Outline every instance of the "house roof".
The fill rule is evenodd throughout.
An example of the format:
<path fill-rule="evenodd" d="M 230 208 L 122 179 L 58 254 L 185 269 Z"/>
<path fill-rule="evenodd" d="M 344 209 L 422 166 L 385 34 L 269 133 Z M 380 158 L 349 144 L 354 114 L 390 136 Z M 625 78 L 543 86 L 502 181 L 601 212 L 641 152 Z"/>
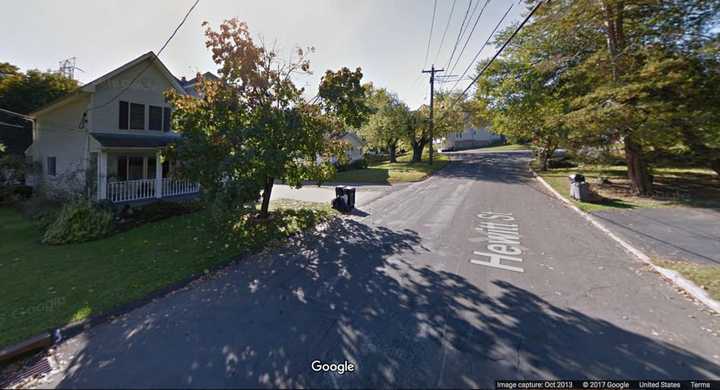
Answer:
<path fill-rule="evenodd" d="M 349 137 L 354 139 L 358 142 L 364 145 L 366 142 L 359 136 L 356 133 L 348 131 L 343 131 L 345 132 L 337 133 L 330 137 L 333 139 L 337 139 L 337 140 Z"/>
<path fill-rule="evenodd" d="M 184 88 L 191 86 L 197 83 L 198 82 L 198 78 L 197 76 L 189 80 L 187 80 L 183 78 L 178 80 L 179 84 Z M 203 79 L 216 80 L 220 80 L 220 78 L 216 75 L 211 72 L 208 71 L 202 74 Z"/>
<path fill-rule="evenodd" d="M 157 65 L 161 72 L 175 89 L 181 93 L 186 93 L 185 89 L 160 60 L 154 52 L 150 51 L 115 69 L 82 86 L 79 87 L 69 94 L 53 101 L 28 115 L 35 116 L 41 113 L 58 107 L 68 102 L 74 98 L 85 93 L 91 93 L 95 91 L 96 86 L 119 74 L 144 61 L 149 59 Z"/>
<path fill-rule="evenodd" d="M 108 133 L 92 132 L 89 134 L 104 147 L 115 148 L 154 148 L 163 147 L 178 141 L 182 137 L 173 133 L 151 134 L 135 134 L 113 133 Z"/>

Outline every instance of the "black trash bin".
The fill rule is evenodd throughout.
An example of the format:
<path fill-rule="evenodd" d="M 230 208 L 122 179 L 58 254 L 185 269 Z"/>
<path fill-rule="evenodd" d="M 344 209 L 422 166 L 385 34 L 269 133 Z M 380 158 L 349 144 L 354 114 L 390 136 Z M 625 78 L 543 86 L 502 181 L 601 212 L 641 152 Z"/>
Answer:
<path fill-rule="evenodd" d="M 332 207 L 342 212 L 349 212 L 354 210 L 356 189 L 352 187 L 342 186 L 336 186 L 335 189 L 336 196 L 332 203 Z"/>
<path fill-rule="evenodd" d="M 345 187 L 345 194 L 347 195 L 348 199 L 348 205 L 351 211 L 352 209 L 353 211 L 355 205 L 356 193 L 356 188 L 352 187 Z"/>

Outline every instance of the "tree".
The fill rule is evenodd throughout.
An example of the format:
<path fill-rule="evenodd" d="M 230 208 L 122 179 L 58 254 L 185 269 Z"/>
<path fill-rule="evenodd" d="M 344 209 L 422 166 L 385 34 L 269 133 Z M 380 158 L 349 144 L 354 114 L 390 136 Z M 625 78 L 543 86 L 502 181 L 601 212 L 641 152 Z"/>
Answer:
<path fill-rule="evenodd" d="M 303 98 L 303 90 L 294 84 L 293 76 L 310 73 L 310 64 L 307 55 L 315 50 L 297 48 L 294 57 L 285 62 L 281 61 L 276 51 L 254 41 L 245 23 L 232 19 L 222 23 L 217 31 L 205 24 L 206 45 L 211 51 L 221 77 L 219 81 L 201 80 L 199 97 L 181 95 L 171 91 L 166 95 L 175 108 L 173 119 L 175 126 L 185 137 L 169 151 L 181 162 L 181 174 L 201 184 L 210 201 L 221 204 L 224 209 L 236 209 L 262 198 L 260 217 L 267 218 L 274 180 L 280 179 L 295 187 L 300 187 L 304 182 L 332 169 L 328 156 L 337 153 L 341 147 L 329 137 L 335 123 L 354 120 L 344 114 L 358 112 L 352 101 L 342 98 L 309 102 Z M 359 91 L 349 90 L 340 96 L 359 96 Z"/>
<path fill-rule="evenodd" d="M 354 72 L 349 70 L 346 66 L 335 72 L 327 70 L 321 81 L 318 94 L 321 99 L 321 103 L 323 108 L 326 112 L 334 114 L 337 118 L 344 118 L 344 127 L 360 128 L 367 118 L 371 110 L 367 105 L 366 89 L 362 87 L 361 82 L 363 75 L 360 66 Z"/>
<path fill-rule="evenodd" d="M 390 162 L 397 162 L 396 155 L 398 144 L 403 135 L 403 129 L 407 124 L 407 114 L 409 110 L 405 104 L 401 102 L 397 96 L 389 92 L 385 88 L 376 89 L 371 85 L 366 85 L 368 96 L 368 105 L 371 113 L 366 122 L 360 129 L 360 133 L 367 142 L 372 146 L 382 149 L 387 150 L 390 156 Z"/>
<path fill-rule="evenodd" d="M 424 148 L 429 141 L 429 129 L 428 125 L 429 115 L 429 110 L 427 106 L 423 105 L 418 110 L 414 111 L 407 110 L 403 115 L 402 123 L 401 127 L 404 141 L 411 145 L 412 151 L 412 163 L 420 162 L 422 157 L 422 152 Z"/>
<path fill-rule="evenodd" d="M 0 108 L 6 109 L 24 114 L 27 114 L 67 94 L 77 88 L 77 82 L 58 73 L 52 72 L 42 72 L 38 70 L 30 70 L 25 73 L 19 71 L 18 68 L 8 63 L 0 63 Z"/>
<path fill-rule="evenodd" d="M 718 31 L 711 28 L 717 21 L 718 0 L 687 1 L 675 0 L 661 2 L 644 0 L 560 0 L 544 3 L 531 22 L 516 37 L 500 58 L 479 82 L 477 99 L 491 114 L 496 131 L 521 134 L 529 130 L 534 142 L 551 146 L 558 142 L 574 148 L 592 146 L 601 148 L 610 143 L 622 143 L 632 191 L 641 195 L 651 194 L 652 188 L 648 152 L 662 150 L 676 144 L 683 138 L 708 146 L 716 137 L 707 135 L 712 128 L 712 102 L 700 102 L 691 110 L 673 109 L 685 106 L 691 89 L 689 71 L 672 65 L 682 58 L 717 58 Z M 697 90 L 712 91 L 708 61 L 703 61 L 703 87 L 696 85 Z M 497 41 L 503 41 L 514 27 L 503 32 Z M 659 69 L 674 70 L 670 78 Z M 689 117 L 704 118 L 701 124 Z M 697 129 L 702 129 L 703 134 L 698 137 Z M 681 133 L 693 133 L 684 138 Z"/>

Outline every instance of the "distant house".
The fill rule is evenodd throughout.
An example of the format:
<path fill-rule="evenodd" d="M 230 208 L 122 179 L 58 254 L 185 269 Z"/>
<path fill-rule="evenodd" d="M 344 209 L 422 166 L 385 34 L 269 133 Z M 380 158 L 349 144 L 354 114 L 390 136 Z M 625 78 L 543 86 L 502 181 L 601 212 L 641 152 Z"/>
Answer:
<path fill-rule="evenodd" d="M 197 89 L 197 85 L 199 81 L 198 77 L 188 80 L 184 77 L 180 78 L 182 79 L 178 79 L 179 84 L 180 84 L 187 94 L 197 97 L 199 95 Z M 214 74 L 210 72 L 205 72 L 202 76 L 205 80 L 209 80 L 216 81 L 220 80 L 220 78 Z"/>
<path fill-rule="evenodd" d="M 183 85 L 169 71 L 153 52 L 149 52 L 81 87 L 72 93 L 30 114 L 35 120 L 32 136 L 32 143 L 25 152 L 26 157 L 32 160 L 37 168 L 29 184 L 36 186 L 42 184 L 49 191 L 84 191 L 95 199 L 123 202 L 163 198 L 198 193 L 198 184 L 173 178 L 175 163 L 162 160 L 161 151 L 181 137 L 171 129 L 171 109 L 164 96 L 164 92 L 171 89 L 186 95 L 191 85 Z"/>
<path fill-rule="evenodd" d="M 32 123 L 29 121 L 0 111 L 0 144 L 5 145 L 5 152 L 9 154 L 21 156 L 27 148 L 32 142 Z"/>
<path fill-rule="evenodd" d="M 462 131 L 451 133 L 439 140 L 434 141 L 441 150 L 457 150 L 477 148 L 504 141 L 504 137 L 493 133 L 489 128 L 483 127 L 477 127 L 472 124 L 468 115 L 466 115 L 464 127 Z"/>
<path fill-rule="evenodd" d="M 350 145 L 347 151 L 348 163 L 351 163 L 363 159 L 363 149 L 366 143 L 363 139 L 353 132 L 344 132 L 334 136 L 333 139 L 343 141 Z M 331 162 L 335 163 L 338 159 L 334 155 L 331 159 Z"/>

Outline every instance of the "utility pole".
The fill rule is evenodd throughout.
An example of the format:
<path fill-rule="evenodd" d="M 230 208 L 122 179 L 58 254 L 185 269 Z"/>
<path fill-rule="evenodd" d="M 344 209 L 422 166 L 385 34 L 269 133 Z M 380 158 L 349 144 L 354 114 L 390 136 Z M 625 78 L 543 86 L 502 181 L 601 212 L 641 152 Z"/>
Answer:
<path fill-rule="evenodd" d="M 433 163 L 433 155 L 434 151 L 433 142 L 433 130 L 434 122 L 433 124 L 434 108 L 434 89 L 435 73 L 443 72 L 445 69 L 435 69 L 433 63 L 430 70 L 422 70 L 422 73 L 430 73 L 430 107 L 429 130 L 429 164 L 432 165 Z"/>
<path fill-rule="evenodd" d="M 77 69 L 84 73 L 84 71 L 76 66 L 76 57 L 71 57 L 61 61 L 59 61 L 59 69 L 58 73 L 63 75 L 68 78 L 74 79 L 74 71 Z"/>

